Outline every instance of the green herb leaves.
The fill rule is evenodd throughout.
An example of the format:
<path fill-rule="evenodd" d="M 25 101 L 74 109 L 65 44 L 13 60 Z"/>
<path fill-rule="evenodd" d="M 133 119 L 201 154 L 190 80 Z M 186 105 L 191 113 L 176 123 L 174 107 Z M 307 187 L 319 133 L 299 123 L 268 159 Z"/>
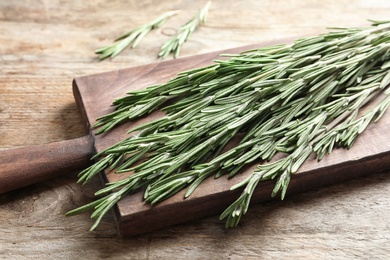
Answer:
<path fill-rule="evenodd" d="M 195 17 L 194 17 L 186 23 L 180 27 L 178 34 L 165 43 L 163 45 L 158 55 L 159 57 L 166 58 L 172 51 L 174 54 L 174 58 L 177 58 L 179 55 L 181 46 L 187 41 L 190 36 L 196 29 L 200 24 L 205 23 L 206 18 L 209 7 L 212 2 L 208 2 L 205 7 L 199 10 Z"/>
<path fill-rule="evenodd" d="M 99 55 L 99 59 L 103 60 L 110 57 L 113 58 L 116 56 L 129 46 L 134 49 L 143 38 L 152 30 L 158 28 L 164 24 L 168 18 L 178 13 L 178 11 L 171 11 L 165 13 L 151 22 L 140 26 L 128 32 L 121 35 L 115 39 L 113 44 L 95 50 L 95 53 Z M 159 57 L 166 58 L 172 51 L 174 54 L 174 58 L 178 58 L 182 45 L 186 42 L 190 36 L 201 24 L 205 23 L 209 7 L 212 2 L 208 2 L 202 9 L 200 9 L 196 15 L 184 25 L 180 27 L 178 34 L 173 37 L 162 45 L 161 49 L 158 55 Z"/>
<path fill-rule="evenodd" d="M 99 58 L 101 60 L 111 57 L 112 58 L 116 56 L 131 44 L 131 48 L 135 48 L 146 34 L 147 34 L 152 30 L 157 28 L 164 24 L 169 17 L 177 14 L 177 11 L 172 11 L 164 14 L 149 23 L 142 25 L 139 27 L 126 33 L 121 35 L 115 39 L 115 43 L 108 46 L 97 49 L 95 53 L 100 55 Z"/>
<path fill-rule="evenodd" d="M 291 177 L 311 155 L 320 160 L 336 147 L 349 148 L 370 123 L 379 119 L 390 105 L 389 73 L 390 43 L 387 36 L 390 30 L 390 22 L 376 22 L 373 26 L 366 28 L 341 29 L 322 35 L 301 39 L 292 44 L 271 46 L 230 55 L 228 60 L 215 61 L 212 65 L 183 72 L 167 83 L 132 92 L 128 95 L 114 101 L 116 111 L 99 119 L 96 125 L 99 132 L 109 131 L 118 124 L 146 115 L 156 109 L 164 109 L 166 116 L 130 130 L 134 134 L 96 156 L 101 159 L 79 174 L 81 183 L 87 181 L 102 170 L 121 172 L 134 171 L 132 175 L 118 182 L 110 183 L 96 194 L 103 198 L 68 213 L 73 214 L 90 209 L 94 210 L 92 217 L 96 219 L 94 229 L 104 214 L 118 201 L 129 193 L 143 189 L 145 201 L 152 204 L 157 203 L 187 187 L 186 198 L 207 178 L 226 176 L 232 179 L 243 167 L 255 162 L 259 164 L 256 170 L 243 181 L 233 186 L 232 189 L 244 189 L 238 199 L 222 213 L 220 219 L 227 219 L 226 227 L 236 226 L 247 210 L 258 183 L 265 180 L 274 180 L 275 186 L 271 196 L 280 195 L 284 199 Z M 362 113 L 366 105 L 374 99 L 378 102 Z M 227 145 L 234 140 L 239 142 L 232 148 L 226 149 Z M 275 154 L 281 155 L 276 161 Z"/>

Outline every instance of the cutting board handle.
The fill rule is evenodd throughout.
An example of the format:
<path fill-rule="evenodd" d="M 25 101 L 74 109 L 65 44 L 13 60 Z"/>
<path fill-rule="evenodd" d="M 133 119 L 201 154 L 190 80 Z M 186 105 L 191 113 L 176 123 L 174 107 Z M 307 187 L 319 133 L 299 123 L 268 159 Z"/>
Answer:
<path fill-rule="evenodd" d="M 92 164 L 90 159 L 95 150 L 92 136 L 84 136 L 84 137 L 47 144 L 6 150 L 0 152 L 0 194 L 43 181 L 63 174 L 78 171 Z"/>

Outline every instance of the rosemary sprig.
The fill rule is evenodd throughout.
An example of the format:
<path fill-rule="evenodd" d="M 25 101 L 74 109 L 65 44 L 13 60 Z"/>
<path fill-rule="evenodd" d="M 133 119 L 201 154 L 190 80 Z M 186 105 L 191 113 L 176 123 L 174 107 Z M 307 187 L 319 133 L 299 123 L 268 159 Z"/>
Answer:
<path fill-rule="evenodd" d="M 115 39 L 113 44 L 95 50 L 95 53 L 100 55 L 98 59 L 103 60 L 109 57 L 113 58 L 121 52 L 130 45 L 133 48 L 135 48 L 143 38 L 148 33 L 152 30 L 157 28 L 161 26 L 165 23 L 168 18 L 178 13 L 178 11 L 171 11 L 165 13 L 154 20 L 150 22 L 140 26 L 128 32 L 121 35 Z"/>
<path fill-rule="evenodd" d="M 120 172 L 134 171 L 134 174 L 120 181 L 109 184 L 95 194 L 103 197 L 98 200 L 68 213 L 70 215 L 93 209 L 92 217 L 96 219 L 93 229 L 97 226 L 101 218 L 115 203 L 128 194 L 143 188 L 145 201 L 152 204 L 160 202 L 187 187 L 186 198 L 208 177 L 235 176 L 246 165 L 256 162 L 261 163 L 256 170 L 243 181 L 233 186 L 232 189 L 243 188 L 242 195 L 221 214 L 221 219 L 227 219 L 226 227 L 236 226 L 247 211 L 250 200 L 257 185 L 261 181 L 273 179 L 276 183 L 271 196 L 279 194 L 284 198 L 291 177 L 313 152 L 319 161 L 336 147 L 349 148 L 370 122 L 378 120 L 390 105 L 390 22 L 380 21 L 367 28 L 338 29 L 322 35 L 300 39 L 294 43 L 267 47 L 230 55 L 228 60 L 215 61 L 213 65 L 179 73 L 177 77 L 164 84 L 133 92 L 113 102 L 119 108 L 113 113 L 98 119 L 99 132 L 107 131 L 118 124 L 149 113 L 160 108 L 166 111 L 166 116 L 131 130 L 134 134 L 97 155 L 101 159 L 80 173 L 79 182 L 86 182 L 104 169 Z M 362 115 L 361 111 L 365 105 L 380 96 L 383 100 Z M 231 140 L 241 138 L 240 144 L 227 151 L 223 150 Z M 277 161 L 269 162 L 277 153 L 286 155 Z M 162 107 L 170 99 L 170 105 Z"/>
<path fill-rule="evenodd" d="M 187 41 L 190 36 L 201 24 L 205 23 L 208 10 L 212 2 L 208 2 L 203 8 L 199 10 L 197 14 L 190 20 L 180 27 L 179 32 L 173 37 L 169 40 L 163 44 L 158 55 L 159 57 L 166 58 L 172 51 L 174 54 L 174 58 L 178 57 L 180 53 L 181 46 Z"/>

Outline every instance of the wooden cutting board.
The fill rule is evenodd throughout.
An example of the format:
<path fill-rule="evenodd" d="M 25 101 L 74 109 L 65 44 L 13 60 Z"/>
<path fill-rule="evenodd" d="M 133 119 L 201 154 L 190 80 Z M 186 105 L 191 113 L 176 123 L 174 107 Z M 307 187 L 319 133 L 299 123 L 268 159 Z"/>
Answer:
<path fill-rule="evenodd" d="M 113 111 L 111 104 L 113 99 L 124 95 L 131 90 L 140 89 L 153 85 L 163 83 L 174 77 L 180 71 L 211 64 L 214 59 L 219 58 L 218 53 L 235 53 L 264 45 L 275 44 L 275 42 L 259 45 L 254 45 L 157 63 L 77 78 L 73 82 L 74 95 L 83 117 L 89 135 L 78 139 L 34 147 L 30 147 L 1 152 L 0 157 L 3 166 L 0 170 L 0 193 L 24 186 L 54 176 L 67 170 L 80 170 L 90 164 L 89 159 L 94 152 L 98 152 L 127 137 L 126 133 L 129 128 L 161 116 L 163 114 L 158 112 L 134 122 L 123 124 L 109 133 L 95 136 L 94 131 L 91 127 L 98 117 Z M 188 221 L 207 216 L 219 214 L 240 195 L 241 190 L 229 191 L 230 187 L 247 176 L 257 165 L 252 165 L 246 169 L 238 176 L 230 180 L 223 177 L 217 180 L 211 179 L 206 180 L 189 198 L 183 199 L 184 191 L 157 205 L 153 206 L 148 205 L 143 202 L 141 193 L 131 195 L 120 201 L 114 209 L 114 213 L 120 235 L 129 236 Z M 320 162 L 311 157 L 292 178 L 289 186 L 288 193 L 299 192 L 331 184 L 364 175 L 390 169 L 390 143 L 388 134 L 390 129 L 390 113 L 386 113 L 379 122 L 370 126 L 358 139 L 353 147 L 349 151 L 341 149 L 336 150 Z M 274 183 L 272 180 L 260 184 L 254 194 L 253 203 L 269 200 Z M 111 182 L 124 176 L 106 172 L 101 174 L 103 182 Z"/>

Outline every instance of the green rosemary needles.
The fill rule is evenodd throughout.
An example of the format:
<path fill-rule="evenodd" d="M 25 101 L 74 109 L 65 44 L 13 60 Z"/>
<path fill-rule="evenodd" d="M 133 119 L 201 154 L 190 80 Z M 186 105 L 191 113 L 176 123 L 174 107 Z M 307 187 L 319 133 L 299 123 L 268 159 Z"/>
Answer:
<path fill-rule="evenodd" d="M 182 26 L 180 28 L 178 34 L 173 37 L 162 46 L 158 56 L 164 58 L 166 58 L 172 51 L 174 54 L 174 58 L 177 58 L 179 55 L 181 47 L 188 39 L 193 32 L 201 24 L 205 23 L 208 10 L 212 2 L 208 2 L 205 7 L 199 10 L 195 17 L 194 17 Z"/>
<path fill-rule="evenodd" d="M 111 57 L 112 58 L 116 56 L 131 44 L 131 48 L 135 48 L 143 38 L 146 35 L 152 30 L 157 28 L 163 25 L 169 17 L 175 15 L 179 11 L 171 11 L 164 14 L 149 23 L 142 25 L 139 27 L 126 33 L 121 35 L 115 39 L 115 43 L 108 46 L 97 49 L 95 53 L 100 55 L 99 58 L 101 60 Z"/>
<path fill-rule="evenodd" d="M 110 57 L 113 58 L 123 51 L 126 48 L 131 45 L 132 48 L 135 48 L 143 38 L 146 35 L 152 30 L 158 28 L 164 24 L 168 18 L 178 13 L 178 11 L 171 11 L 164 14 L 152 21 L 128 32 L 116 38 L 113 44 L 95 50 L 95 53 L 100 55 L 98 59 L 103 60 Z M 179 28 L 179 33 L 162 45 L 161 49 L 158 55 L 159 57 L 166 58 L 172 51 L 174 54 L 174 58 L 178 57 L 182 46 L 196 29 L 198 27 L 205 22 L 208 10 L 212 2 L 208 2 L 203 8 L 199 10 L 197 14 L 185 24 Z"/>
<path fill-rule="evenodd" d="M 158 108 L 166 111 L 166 116 L 131 130 L 129 137 L 96 155 L 97 162 L 79 174 L 79 182 L 85 183 L 104 169 L 119 172 L 135 171 L 133 175 L 117 182 L 110 183 L 95 194 L 102 198 L 72 211 L 68 215 L 76 214 L 88 210 L 93 210 L 92 217 L 97 220 L 91 229 L 95 228 L 106 212 L 117 202 L 130 193 L 143 189 L 145 202 L 154 204 L 168 198 L 183 189 L 187 189 L 186 198 L 208 177 L 218 178 L 225 175 L 232 178 L 245 166 L 254 162 L 259 162 L 258 168 L 243 181 L 234 185 L 231 189 L 242 189 L 241 195 L 219 217 L 226 220 L 226 227 L 236 226 L 247 211 L 253 193 L 259 182 L 272 179 L 276 182 L 271 197 L 279 194 L 284 198 L 291 177 L 313 152 L 319 160 L 336 147 L 350 147 L 371 122 L 379 120 L 390 104 L 390 21 L 375 22 L 368 28 L 339 28 L 325 34 L 300 39 L 292 44 L 284 44 L 251 50 L 238 54 L 225 55 L 228 60 L 218 60 L 208 66 L 182 72 L 166 83 L 130 93 L 114 101 L 117 110 L 100 118 L 95 126 L 100 133 L 108 131 L 119 124 L 147 115 Z M 358 113 L 369 101 L 380 98 L 379 102 L 364 114 Z M 238 135 L 243 136 L 237 146 L 225 151 L 225 146 Z M 275 154 L 285 154 L 281 159 L 269 162 Z"/>

